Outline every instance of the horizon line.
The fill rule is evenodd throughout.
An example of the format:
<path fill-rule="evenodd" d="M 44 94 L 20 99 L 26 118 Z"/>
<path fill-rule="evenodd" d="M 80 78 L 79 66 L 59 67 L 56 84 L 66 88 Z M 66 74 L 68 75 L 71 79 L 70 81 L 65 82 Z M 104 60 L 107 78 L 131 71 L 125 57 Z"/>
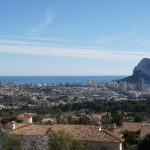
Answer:
<path fill-rule="evenodd" d="M 66 76 L 131 76 L 129 75 L 0 75 L 0 77 L 43 77 L 41 76 L 46 77 L 57 76 L 55 77 L 59 76 L 57 77 Z"/>

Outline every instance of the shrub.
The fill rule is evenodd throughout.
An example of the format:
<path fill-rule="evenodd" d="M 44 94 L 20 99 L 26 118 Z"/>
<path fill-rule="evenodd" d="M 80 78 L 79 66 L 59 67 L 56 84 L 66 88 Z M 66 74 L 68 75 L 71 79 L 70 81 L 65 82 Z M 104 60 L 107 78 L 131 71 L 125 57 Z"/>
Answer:
<path fill-rule="evenodd" d="M 50 131 L 49 136 L 49 149 L 52 150 L 85 150 L 85 148 L 83 144 L 81 144 L 83 143 L 73 138 L 67 134 L 62 131 L 60 131 L 56 133 L 52 131 Z"/>

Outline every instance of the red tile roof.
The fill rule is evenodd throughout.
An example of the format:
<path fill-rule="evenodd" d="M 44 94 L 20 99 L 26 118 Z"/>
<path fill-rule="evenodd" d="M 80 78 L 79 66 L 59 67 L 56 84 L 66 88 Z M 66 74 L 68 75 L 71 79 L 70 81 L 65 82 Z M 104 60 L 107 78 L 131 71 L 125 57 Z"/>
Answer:
<path fill-rule="evenodd" d="M 118 129 L 115 130 L 116 133 L 122 133 L 127 130 L 128 131 L 140 131 L 140 137 L 144 137 L 145 135 L 150 134 L 150 123 L 140 123 L 130 122 L 126 122 L 124 123 L 123 123 L 122 127 Z"/>
<path fill-rule="evenodd" d="M 20 119 L 28 118 L 32 118 L 34 115 L 30 113 L 25 113 L 18 115 L 17 118 Z"/>
<path fill-rule="evenodd" d="M 63 131 L 73 137 L 83 141 L 87 141 L 108 142 L 116 142 L 118 143 L 123 142 L 123 139 L 119 137 L 118 137 L 112 133 L 104 131 L 99 131 L 99 127 L 95 126 L 81 125 L 68 125 L 56 124 L 51 126 L 47 125 L 36 125 L 30 124 L 32 125 L 25 126 L 21 128 L 19 128 L 11 132 L 12 134 L 25 135 L 46 135 L 49 130 L 53 130 L 54 132 Z"/>
<path fill-rule="evenodd" d="M 150 124 L 142 124 L 140 135 L 142 137 L 143 137 L 148 134 L 150 134 Z"/>

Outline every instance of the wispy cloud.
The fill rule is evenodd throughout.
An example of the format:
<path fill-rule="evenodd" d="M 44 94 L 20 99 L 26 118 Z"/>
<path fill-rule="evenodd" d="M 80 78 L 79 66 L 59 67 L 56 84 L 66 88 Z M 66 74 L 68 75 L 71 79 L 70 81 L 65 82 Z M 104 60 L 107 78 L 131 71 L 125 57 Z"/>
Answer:
<path fill-rule="evenodd" d="M 94 41 L 95 44 L 103 44 L 111 41 L 116 39 L 118 37 L 116 36 L 109 36 L 111 37 L 102 38 Z"/>
<path fill-rule="evenodd" d="M 82 47 L 83 48 L 78 47 L 74 48 L 71 47 L 65 48 L 52 47 L 47 45 L 38 45 L 35 43 L 29 44 L 25 42 L 18 41 L 0 41 L 1 44 L 0 49 L 0 53 L 15 54 L 23 54 L 36 55 L 51 56 L 66 57 L 70 57 L 87 59 L 91 59 L 106 60 L 110 61 L 111 60 L 139 60 L 143 58 L 144 57 L 150 57 L 150 53 L 146 52 L 140 52 L 132 51 L 133 52 L 126 51 L 126 52 L 107 50 L 101 49 L 87 48 L 89 49 Z"/>
<path fill-rule="evenodd" d="M 39 37 L 33 36 L 35 37 L 19 36 L 12 36 L 8 35 L 6 36 L 0 36 L 0 44 L 9 44 L 7 45 L 14 44 L 19 44 L 23 45 L 22 44 L 28 45 L 45 46 L 52 46 L 52 45 L 56 47 L 62 47 L 77 48 L 77 49 L 81 48 L 86 49 L 84 48 L 89 49 L 97 49 L 100 47 L 97 45 L 85 42 L 76 41 L 72 40 L 68 40 L 55 38 L 47 38 Z"/>
<path fill-rule="evenodd" d="M 51 11 L 46 11 L 43 16 L 44 19 L 35 27 L 30 31 L 29 35 L 32 36 L 33 36 L 42 30 L 50 24 L 53 20 L 53 16 Z"/>
<path fill-rule="evenodd" d="M 130 36 L 135 34 L 139 32 L 140 31 L 134 30 L 132 31 L 130 31 L 122 34 L 110 36 L 98 39 L 93 42 L 93 43 L 98 44 L 104 44 L 112 41 L 117 40 L 121 38 Z"/>
<path fill-rule="evenodd" d="M 142 41 L 139 40 L 134 41 L 141 46 L 145 47 L 149 47 L 150 45 L 150 40 L 144 40 L 146 41 L 142 40 L 144 41 L 140 40 Z"/>
<path fill-rule="evenodd" d="M 27 41 L 31 42 L 36 41 L 39 43 L 39 42 L 42 43 L 42 42 L 44 43 L 48 42 L 46 43 L 52 42 L 67 43 L 83 43 L 81 42 L 72 40 L 68 40 L 67 38 L 67 40 L 56 38 L 48 38 L 44 37 L 32 36 L 15 36 L 8 35 L 4 36 L 0 36 L 0 40 L 10 41 L 8 40 L 15 41 Z"/>

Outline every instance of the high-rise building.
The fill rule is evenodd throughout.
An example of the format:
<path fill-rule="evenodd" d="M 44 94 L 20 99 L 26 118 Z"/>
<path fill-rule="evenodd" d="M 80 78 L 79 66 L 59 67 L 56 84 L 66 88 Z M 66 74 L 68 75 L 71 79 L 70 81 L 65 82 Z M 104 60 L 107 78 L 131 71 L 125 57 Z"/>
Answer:
<path fill-rule="evenodd" d="M 88 80 L 88 86 L 90 87 L 94 87 L 95 83 L 95 81 L 93 80 Z"/>
<path fill-rule="evenodd" d="M 144 89 L 144 79 L 143 78 L 139 78 L 138 82 L 137 83 L 137 90 L 139 91 L 143 91 Z"/>
<path fill-rule="evenodd" d="M 121 86 L 120 90 L 123 92 L 126 92 L 127 90 L 127 82 L 121 82 L 120 86 Z"/>

